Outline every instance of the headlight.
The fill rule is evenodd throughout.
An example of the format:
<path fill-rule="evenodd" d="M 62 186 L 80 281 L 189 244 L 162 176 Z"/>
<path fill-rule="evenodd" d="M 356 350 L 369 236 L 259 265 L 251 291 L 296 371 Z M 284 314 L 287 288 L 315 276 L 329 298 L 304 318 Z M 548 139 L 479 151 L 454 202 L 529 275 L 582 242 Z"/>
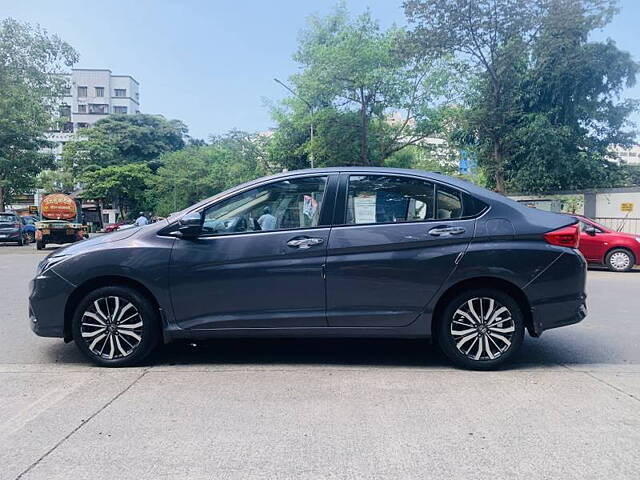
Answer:
<path fill-rule="evenodd" d="M 38 272 L 39 274 L 43 273 L 48 270 L 55 265 L 69 258 L 69 255 L 60 255 L 56 256 L 52 256 L 48 257 L 41 261 L 38 267 Z"/>

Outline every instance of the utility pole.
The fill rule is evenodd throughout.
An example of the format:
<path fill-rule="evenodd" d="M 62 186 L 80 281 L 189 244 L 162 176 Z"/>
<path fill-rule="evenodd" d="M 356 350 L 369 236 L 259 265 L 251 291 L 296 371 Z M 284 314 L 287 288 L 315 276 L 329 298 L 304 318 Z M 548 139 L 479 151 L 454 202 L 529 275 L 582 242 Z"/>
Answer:
<path fill-rule="evenodd" d="M 310 137 L 311 143 L 313 143 L 314 137 L 314 112 L 313 105 L 308 101 L 297 93 L 283 82 L 276 78 L 274 78 L 274 81 L 282 86 L 305 104 L 309 109 L 311 119 L 310 124 Z M 311 150 L 309 154 L 310 166 L 314 169 L 314 164 L 313 151 Z"/>

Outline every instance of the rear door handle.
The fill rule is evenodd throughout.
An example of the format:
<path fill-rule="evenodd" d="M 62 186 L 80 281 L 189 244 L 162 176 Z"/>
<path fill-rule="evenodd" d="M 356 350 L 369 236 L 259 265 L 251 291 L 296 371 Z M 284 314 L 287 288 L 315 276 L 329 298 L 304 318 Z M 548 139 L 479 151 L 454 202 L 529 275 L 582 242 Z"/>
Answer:
<path fill-rule="evenodd" d="M 431 229 L 428 233 L 433 236 L 442 236 L 459 235 L 465 232 L 465 229 L 461 227 L 436 227 Z"/>
<path fill-rule="evenodd" d="M 297 237 L 299 238 L 294 238 L 288 241 L 287 245 L 293 248 L 306 249 L 316 245 L 322 244 L 325 240 L 323 238 L 313 237 L 312 238 L 306 237 Z"/>

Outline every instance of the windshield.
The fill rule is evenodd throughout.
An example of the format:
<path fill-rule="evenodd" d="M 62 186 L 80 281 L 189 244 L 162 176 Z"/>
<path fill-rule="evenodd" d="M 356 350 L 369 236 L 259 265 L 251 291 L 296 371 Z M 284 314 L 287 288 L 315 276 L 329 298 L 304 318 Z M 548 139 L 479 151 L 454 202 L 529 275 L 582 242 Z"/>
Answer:
<path fill-rule="evenodd" d="M 0 223 L 12 223 L 17 222 L 17 218 L 14 214 L 0 213 Z"/>

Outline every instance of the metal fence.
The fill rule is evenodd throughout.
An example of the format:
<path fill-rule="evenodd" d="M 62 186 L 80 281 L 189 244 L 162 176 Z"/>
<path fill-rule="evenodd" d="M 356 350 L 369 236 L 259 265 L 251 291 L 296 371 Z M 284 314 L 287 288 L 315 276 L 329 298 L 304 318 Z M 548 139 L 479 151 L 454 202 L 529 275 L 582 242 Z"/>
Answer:
<path fill-rule="evenodd" d="M 597 217 L 593 219 L 599 223 L 613 230 L 618 231 L 634 234 L 640 234 L 640 218 L 616 217 Z"/>

